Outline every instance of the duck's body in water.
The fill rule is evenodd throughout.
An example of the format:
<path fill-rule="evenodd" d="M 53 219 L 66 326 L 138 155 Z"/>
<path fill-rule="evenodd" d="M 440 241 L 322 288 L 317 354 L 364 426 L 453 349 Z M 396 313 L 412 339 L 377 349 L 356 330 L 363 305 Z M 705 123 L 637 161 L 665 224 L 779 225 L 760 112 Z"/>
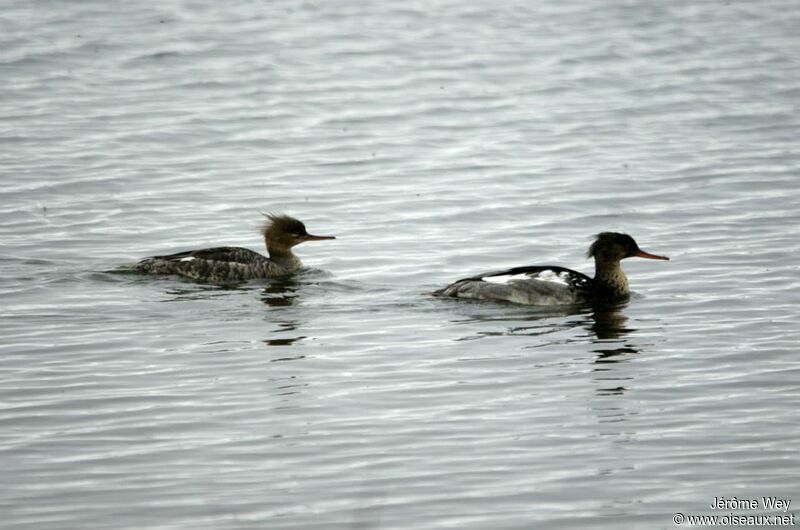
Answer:
<path fill-rule="evenodd" d="M 129 270 L 135 272 L 158 275 L 177 275 L 200 281 L 219 283 L 241 282 L 254 279 L 283 277 L 298 271 L 303 265 L 299 258 L 292 252 L 292 247 L 306 241 L 335 239 L 335 236 L 316 236 L 307 233 L 304 223 L 287 215 L 277 215 L 269 214 L 261 230 L 270 257 L 265 256 L 251 250 L 239 247 L 219 247 L 187 251 L 174 254 L 146 258 L 133 265 Z"/>
<path fill-rule="evenodd" d="M 611 232 L 604 232 L 597 235 L 586 255 L 595 259 L 595 278 L 590 277 L 580 272 L 557 266 L 526 266 L 487 273 L 460 280 L 433 293 L 437 296 L 505 301 L 530 305 L 556 305 L 623 301 L 630 293 L 628 281 L 620 265 L 620 260 L 631 257 L 665 260 L 670 258 L 643 252 L 630 235 Z"/>

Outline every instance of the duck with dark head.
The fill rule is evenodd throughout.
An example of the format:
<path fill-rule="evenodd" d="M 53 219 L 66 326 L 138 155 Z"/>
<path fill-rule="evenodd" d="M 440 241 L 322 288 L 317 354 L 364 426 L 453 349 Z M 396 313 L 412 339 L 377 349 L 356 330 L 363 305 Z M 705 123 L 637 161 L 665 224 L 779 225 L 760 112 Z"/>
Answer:
<path fill-rule="evenodd" d="M 587 256 L 595 259 L 595 274 L 594 278 L 573 270 L 558 266 L 526 266 L 486 273 L 460 280 L 433 293 L 438 296 L 504 301 L 532 305 L 552 305 L 622 301 L 630 295 L 629 284 L 620 264 L 621 260 L 631 257 L 665 260 L 670 258 L 649 253 L 641 250 L 633 238 L 626 234 L 611 232 L 599 233 L 587 252 Z"/>
<path fill-rule="evenodd" d="M 309 234 L 301 221 L 287 215 L 265 214 L 266 219 L 260 231 L 264 238 L 269 257 L 242 247 L 218 247 L 187 251 L 174 254 L 146 258 L 131 267 L 130 271 L 158 275 L 178 275 L 196 280 L 217 283 L 239 282 L 254 279 L 283 277 L 298 271 L 303 265 L 299 258 L 293 253 L 292 248 L 302 242 L 335 239 L 335 236 L 318 236 Z"/>

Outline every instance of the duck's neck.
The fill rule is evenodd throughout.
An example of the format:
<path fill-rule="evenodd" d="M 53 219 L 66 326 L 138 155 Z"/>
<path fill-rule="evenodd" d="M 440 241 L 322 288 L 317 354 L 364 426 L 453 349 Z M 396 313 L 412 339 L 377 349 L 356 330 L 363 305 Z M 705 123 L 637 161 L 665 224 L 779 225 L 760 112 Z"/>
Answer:
<path fill-rule="evenodd" d="M 270 260 L 276 264 L 287 269 L 293 270 L 298 269 L 302 266 L 302 262 L 300 260 L 292 251 L 290 247 L 268 240 L 266 240 L 266 245 Z"/>
<path fill-rule="evenodd" d="M 626 276 L 621 267 L 620 261 L 616 260 L 601 260 L 596 258 L 595 263 L 595 281 L 602 289 L 618 297 L 624 297 L 629 295 L 629 284 Z"/>

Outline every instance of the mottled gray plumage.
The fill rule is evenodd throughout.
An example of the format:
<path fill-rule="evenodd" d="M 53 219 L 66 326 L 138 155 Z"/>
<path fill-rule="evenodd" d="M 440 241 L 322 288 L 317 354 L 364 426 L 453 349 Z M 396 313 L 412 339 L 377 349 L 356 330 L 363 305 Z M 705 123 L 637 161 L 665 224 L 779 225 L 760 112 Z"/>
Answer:
<path fill-rule="evenodd" d="M 218 283 L 240 282 L 253 279 L 282 277 L 293 273 L 302 268 L 302 262 L 292 251 L 292 247 L 305 241 L 313 240 L 334 239 L 334 236 L 315 236 L 308 234 L 304 224 L 298 220 L 286 215 L 269 214 L 261 230 L 270 257 L 268 257 L 248 249 L 239 247 L 219 247 L 181 252 L 173 254 L 146 258 L 129 268 L 134 272 L 158 275 L 178 275 L 196 280 Z"/>

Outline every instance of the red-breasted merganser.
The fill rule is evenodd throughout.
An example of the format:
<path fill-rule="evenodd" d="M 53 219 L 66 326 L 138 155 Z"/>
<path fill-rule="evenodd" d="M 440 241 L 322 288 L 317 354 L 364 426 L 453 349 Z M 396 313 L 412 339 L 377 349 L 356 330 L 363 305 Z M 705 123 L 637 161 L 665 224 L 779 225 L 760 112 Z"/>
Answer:
<path fill-rule="evenodd" d="M 298 271 L 302 266 L 302 262 L 292 251 L 292 247 L 307 241 L 335 239 L 335 236 L 319 236 L 308 234 L 305 225 L 298 220 L 286 215 L 266 214 L 267 219 L 261 229 L 269 256 L 267 257 L 248 249 L 239 247 L 219 247 L 181 252 L 175 254 L 145 258 L 132 267 L 130 271 L 160 275 L 179 275 L 193 279 L 215 283 L 237 282 L 255 279 L 281 277 Z"/>
<path fill-rule="evenodd" d="M 439 296 L 492 300 L 500 300 L 529 305 L 550 305 L 600 302 L 621 300 L 629 296 L 629 283 L 620 265 L 620 260 L 631 257 L 665 260 L 670 258 L 642 251 L 632 237 L 626 234 L 611 232 L 604 232 L 597 235 L 587 252 L 587 257 L 595 258 L 595 277 L 591 278 L 579 272 L 558 266 L 526 266 L 488 273 L 460 280 L 432 294 Z"/>

